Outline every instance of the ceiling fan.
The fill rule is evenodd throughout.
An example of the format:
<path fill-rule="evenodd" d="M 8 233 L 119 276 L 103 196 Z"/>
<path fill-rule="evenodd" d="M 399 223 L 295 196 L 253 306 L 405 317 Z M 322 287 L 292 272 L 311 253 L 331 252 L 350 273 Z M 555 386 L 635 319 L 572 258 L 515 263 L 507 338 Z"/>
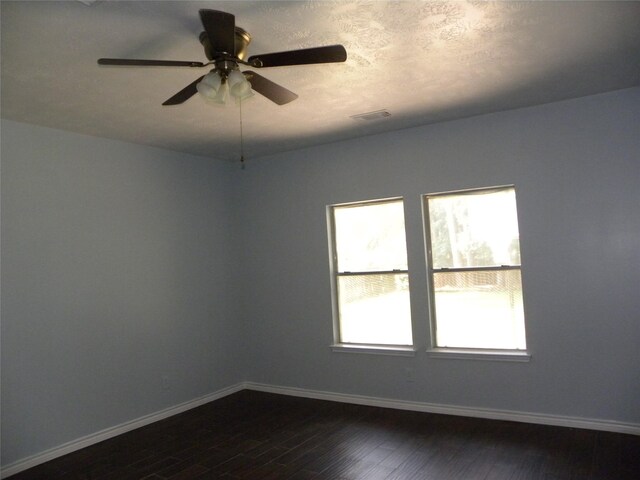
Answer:
<path fill-rule="evenodd" d="M 251 90 L 258 92 L 278 105 L 283 105 L 299 98 L 296 94 L 251 70 L 239 71 L 239 64 L 255 68 L 261 68 L 310 64 L 344 62 L 348 56 L 342 44 L 249 56 L 245 61 L 248 46 L 251 40 L 251 35 L 243 29 L 236 26 L 234 15 L 217 10 L 201 9 L 199 13 L 204 29 L 199 38 L 209 62 L 205 63 L 192 61 L 152 60 L 101 58 L 97 61 L 99 65 L 134 66 L 167 66 L 199 68 L 211 65 L 215 66 L 209 73 L 198 78 L 163 103 L 163 105 L 174 105 L 183 103 L 198 92 L 219 103 L 223 103 L 228 90 L 236 99 L 243 99 L 252 95 Z"/>

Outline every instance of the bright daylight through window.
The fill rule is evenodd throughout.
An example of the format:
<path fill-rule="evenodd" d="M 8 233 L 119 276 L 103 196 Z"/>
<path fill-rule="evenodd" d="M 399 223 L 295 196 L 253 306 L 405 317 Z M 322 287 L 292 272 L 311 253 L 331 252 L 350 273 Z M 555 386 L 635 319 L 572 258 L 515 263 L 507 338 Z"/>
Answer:
<path fill-rule="evenodd" d="M 424 196 L 426 220 L 425 225 L 428 240 L 430 289 L 432 312 L 433 347 L 452 348 L 526 350 L 519 240 L 515 191 L 512 186 Z"/>
<path fill-rule="evenodd" d="M 403 202 L 401 198 L 371 202 L 332 206 L 329 210 L 332 234 L 333 280 L 336 320 L 336 342 L 342 344 L 389 345 L 412 345 L 409 288 Z"/>

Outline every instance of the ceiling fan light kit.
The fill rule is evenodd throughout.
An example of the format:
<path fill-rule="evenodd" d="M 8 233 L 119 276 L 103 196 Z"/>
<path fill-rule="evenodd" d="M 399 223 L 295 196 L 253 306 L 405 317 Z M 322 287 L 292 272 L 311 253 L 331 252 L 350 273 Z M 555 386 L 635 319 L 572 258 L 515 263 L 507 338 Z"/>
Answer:
<path fill-rule="evenodd" d="M 296 99 L 296 94 L 252 71 L 239 71 L 239 65 L 245 65 L 257 68 L 343 62 L 347 59 L 346 49 L 341 45 L 335 45 L 302 49 L 251 56 L 246 60 L 247 48 L 251 41 L 251 35 L 242 28 L 235 26 L 235 15 L 216 10 L 202 9 L 198 12 L 205 31 L 200 34 L 199 39 L 210 62 L 206 63 L 198 62 L 162 60 L 146 60 L 102 58 L 97 61 L 99 65 L 132 66 L 168 66 L 198 68 L 213 65 L 214 67 L 209 73 L 197 79 L 163 103 L 163 105 L 175 105 L 183 103 L 197 93 L 214 103 L 225 103 L 228 93 L 239 102 L 252 97 L 254 91 L 281 106 Z"/>

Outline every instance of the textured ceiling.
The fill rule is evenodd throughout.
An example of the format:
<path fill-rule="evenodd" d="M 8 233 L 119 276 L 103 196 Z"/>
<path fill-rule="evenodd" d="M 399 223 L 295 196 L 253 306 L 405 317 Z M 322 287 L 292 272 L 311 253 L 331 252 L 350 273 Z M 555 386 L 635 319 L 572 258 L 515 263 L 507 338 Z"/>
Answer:
<path fill-rule="evenodd" d="M 466 1 L 268 1 L 194 2 L 190 1 L 82 2 L 1 1 L 1 108 L 2 118 L 228 160 L 239 160 L 239 108 L 234 104 L 216 107 L 196 96 L 178 107 L 160 105 L 208 69 L 151 67 L 147 68 L 97 66 L 96 59 L 106 57 L 207 61 L 197 37 L 202 30 L 197 9 L 211 8 L 234 13 L 237 24 L 253 35 L 248 55 L 339 43 L 347 47 L 347 63 L 262 69 L 259 73 L 299 94 L 298 100 L 280 107 L 257 95 L 242 105 L 244 152 L 248 160 L 272 153 L 371 134 L 610 91 L 640 85 L 640 2 Z M 386 109 L 392 116 L 369 122 L 351 119 L 352 115 Z"/>

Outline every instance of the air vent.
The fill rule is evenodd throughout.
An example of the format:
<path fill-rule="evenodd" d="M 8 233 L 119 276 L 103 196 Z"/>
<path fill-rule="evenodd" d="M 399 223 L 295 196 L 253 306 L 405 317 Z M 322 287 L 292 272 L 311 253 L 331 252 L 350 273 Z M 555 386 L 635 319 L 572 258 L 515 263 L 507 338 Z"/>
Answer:
<path fill-rule="evenodd" d="M 389 111 L 382 109 L 384 110 L 380 110 L 359 114 L 350 116 L 355 120 L 372 121 L 391 116 L 391 114 Z"/>

